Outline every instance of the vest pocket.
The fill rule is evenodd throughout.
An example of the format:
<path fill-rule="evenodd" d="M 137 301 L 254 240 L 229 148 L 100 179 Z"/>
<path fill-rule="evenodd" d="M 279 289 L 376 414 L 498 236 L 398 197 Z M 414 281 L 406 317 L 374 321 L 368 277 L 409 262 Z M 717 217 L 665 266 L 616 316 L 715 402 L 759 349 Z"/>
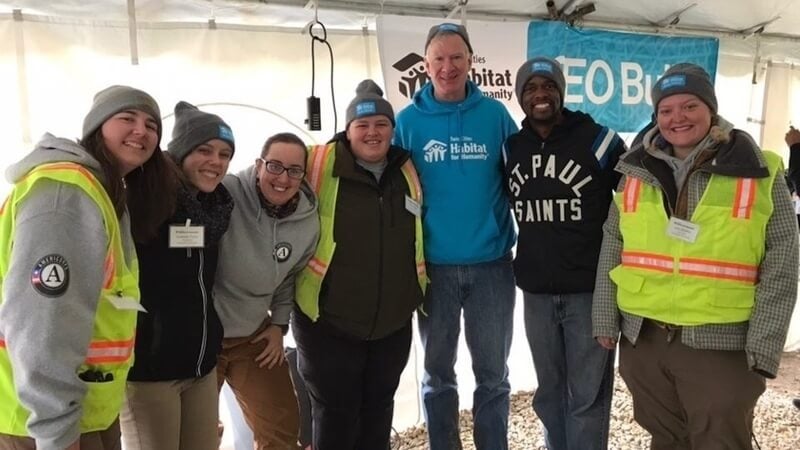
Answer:
<path fill-rule="evenodd" d="M 85 382 L 88 389 L 82 405 L 82 415 L 80 427 L 82 433 L 93 431 L 99 431 L 107 429 L 116 419 L 122 406 L 127 375 L 127 371 L 123 370 L 119 370 L 109 372 L 114 376 L 113 380 L 102 382 Z"/>
<path fill-rule="evenodd" d="M 616 267 L 609 272 L 609 276 L 616 285 L 618 289 L 617 298 L 617 302 L 619 309 L 628 311 L 633 307 L 637 307 L 636 296 L 631 294 L 638 294 L 642 290 L 645 280 L 643 277 L 632 272 L 621 265 Z"/>
<path fill-rule="evenodd" d="M 619 288 L 634 293 L 640 292 L 644 283 L 644 277 L 631 272 L 622 266 L 621 265 L 616 267 L 609 272 L 609 276 Z"/>
<path fill-rule="evenodd" d="M 737 285 L 731 282 L 718 281 L 713 292 L 710 295 L 709 303 L 714 307 L 723 308 L 730 310 L 741 310 L 737 313 L 732 311 L 726 314 L 732 314 L 731 319 L 746 320 L 746 318 L 742 318 L 742 313 L 746 312 L 747 318 L 749 318 L 750 312 L 755 302 L 755 287 L 747 285 Z M 720 315 L 726 315 L 723 311 Z"/>

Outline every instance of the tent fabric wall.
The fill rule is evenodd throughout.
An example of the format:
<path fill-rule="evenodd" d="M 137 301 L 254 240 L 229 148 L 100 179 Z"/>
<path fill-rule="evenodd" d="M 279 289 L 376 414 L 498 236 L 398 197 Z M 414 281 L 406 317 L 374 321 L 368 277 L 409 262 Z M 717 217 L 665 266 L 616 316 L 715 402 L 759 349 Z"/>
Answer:
<path fill-rule="evenodd" d="M 323 130 L 309 133 L 303 123 L 306 116 L 306 98 L 311 92 L 311 37 L 296 30 L 259 32 L 240 30 L 172 27 L 140 29 L 138 33 L 139 65 L 131 65 L 128 29 L 115 23 L 26 21 L 0 20 L 0 94 L 4 100 L 0 109 L 0 133 L 7 138 L 6 148 L 0 157 L 0 166 L 4 167 L 22 156 L 44 132 L 70 137 L 76 137 L 95 92 L 111 84 L 127 84 L 146 90 L 158 100 L 164 116 L 170 115 L 177 100 L 186 100 L 196 104 L 227 103 L 226 112 L 225 118 L 232 126 L 241 150 L 232 164 L 234 170 L 252 162 L 267 136 L 280 131 L 294 131 L 310 143 L 324 142 L 335 133 L 331 99 L 330 58 L 326 46 L 316 44 L 315 95 L 322 98 Z M 328 39 L 334 50 L 334 89 L 338 113 L 341 118 L 358 82 L 368 76 L 380 76 L 375 38 L 361 34 L 328 32 Z M 166 126 L 162 147 L 168 143 L 171 126 Z"/>
<path fill-rule="evenodd" d="M 128 23 L 91 19 L 61 19 L 42 16 L 18 21 L 0 16 L 0 118 L 0 134 L 6 138 L 0 160 L 3 169 L 26 153 L 42 133 L 47 132 L 75 138 L 94 92 L 111 84 L 130 84 L 150 92 L 160 103 L 163 115 L 168 116 L 177 100 L 188 100 L 224 117 L 234 130 L 238 149 L 230 170 L 234 172 L 252 163 L 266 137 L 278 131 L 293 131 L 309 143 L 323 143 L 335 132 L 331 105 L 328 51 L 324 46 L 316 45 L 316 95 L 323 99 L 323 131 L 309 132 L 304 125 L 306 97 L 310 95 L 311 82 L 310 37 L 297 30 L 209 28 L 194 23 L 189 26 L 180 23 L 141 27 L 137 32 L 139 65 L 131 65 Z M 738 126 L 751 132 L 757 140 L 762 139 L 760 120 L 766 119 L 763 140 L 787 156 L 782 140 L 789 116 L 795 125 L 800 124 L 800 80 L 797 67 L 759 64 L 759 83 L 752 86 L 753 59 L 741 55 L 741 43 L 722 39 L 717 81 L 721 113 Z M 340 130 L 343 126 L 344 112 L 360 79 L 371 77 L 383 85 L 375 34 L 329 31 L 327 36 L 334 50 L 334 83 Z M 411 361 L 401 381 L 395 425 L 398 430 L 421 421 L 417 388 L 422 364 L 422 352 L 416 341 Z M 515 323 L 516 330 L 510 364 L 513 390 L 534 388 L 536 384 L 521 317 L 522 305 L 520 295 Z M 472 380 L 469 357 L 462 342 L 457 369 L 461 386 L 462 408 L 471 406 Z M 800 319 L 795 318 L 787 346 L 800 348 Z M 165 120 L 163 146 L 167 144 L 172 125 L 170 117 Z M 766 74 L 770 75 L 769 92 L 765 94 Z M 0 182 L 0 196 L 9 187 Z M 766 94 L 767 108 L 761 108 Z"/>

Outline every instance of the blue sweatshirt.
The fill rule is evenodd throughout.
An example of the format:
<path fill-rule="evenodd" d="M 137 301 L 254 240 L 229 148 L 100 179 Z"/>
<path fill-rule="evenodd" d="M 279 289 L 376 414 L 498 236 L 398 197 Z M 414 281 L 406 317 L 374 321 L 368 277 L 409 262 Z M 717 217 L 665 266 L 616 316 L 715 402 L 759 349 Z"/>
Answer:
<path fill-rule="evenodd" d="M 473 264 L 495 260 L 507 253 L 514 244 L 515 237 L 503 175 L 502 146 L 507 137 L 517 132 L 518 128 L 502 103 L 483 95 L 475 83 L 467 81 L 467 97 L 462 102 L 442 102 L 434 99 L 432 82 L 427 84 L 413 97 L 413 102 L 396 115 L 395 143 L 411 152 L 412 159 L 420 177 L 424 194 L 423 219 L 426 261 L 436 264 Z"/>

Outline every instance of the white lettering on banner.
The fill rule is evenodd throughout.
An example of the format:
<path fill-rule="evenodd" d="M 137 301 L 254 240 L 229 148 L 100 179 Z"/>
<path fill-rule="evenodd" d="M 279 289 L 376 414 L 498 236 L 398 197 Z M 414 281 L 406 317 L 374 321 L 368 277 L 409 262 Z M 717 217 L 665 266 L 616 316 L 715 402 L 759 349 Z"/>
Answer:
<path fill-rule="evenodd" d="M 614 95 L 616 87 L 614 80 L 614 73 L 610 64 L 603 60 L 595 60 L 590 63 L 584 58 L 571 58 L 563 56 L 555 58 L 562 64 L 567 88 L 571 85 L 580 85 L 585 93 L 586 100 L 597 105 L 608 103 Z M 625 105 L 636 105 L 645 101 L 648 105 L 652 104 L 650 94 L 653 82 L 660 75 L 645 74 L 641 65 L 636 62 L 622 61 L 619 70 L 620 77 L 621 103 Z M 584 95 L 566 93 L 565 98 L 565 104 L 585 102 Z M 595 77 L 605 77 L 607 84 L 604 91 L 596 92 Z M 583 69 L 588 67 L 584 74 Z M 665 66 L 664 71 L 669 67 Z"/>
<path fill-rule="evenodd" d="M 569 92 L 568 88 L 570 85 L 583 83 L 583 77 L 581 76 L 572 75 L 570 70 L 572 67 L 581 68 L 585 68 L 587 63 L 586 59 L 580 58 L 570 58 L 559 56 L 557 60 L 562 64 L 567 88 L 566 91 Z M 583 103 L 583 95 L 578 95 L 570 94 L 566 93 L 564 103 Z"/>
<path fill-rule="evenodd" d="M 592 103 L 599 104 L 604 104 L 608 102 L 613 95 L 614 87 L 614 83 L 613 74 L 610 66 L 607 62 L 600 60 L 596 60 L 591 64 L 587 73 L 585 86 L 587 97 Z M 606 78 L 608 86 L 606 91 L 602 94 L 595 93 L 594 86 L 595 85 L 594 81 L 598 70 L 602 70 Z"/>
<path fill-rule="evenodd" d="M 639 64 L 627 62 L 621 63 L 622 104 L 637 104 L 641 102 L 644 96 L 644 90 L 642 87 L 643 70 Z M 629 94 L 632 87 L 637 92 L 633 95 Z M 649 75 L 648 75 L 647 80 L 649 85 L 650 77 Z M 633 77 L 628 77 L 631 72 L 633 73 Z"/>

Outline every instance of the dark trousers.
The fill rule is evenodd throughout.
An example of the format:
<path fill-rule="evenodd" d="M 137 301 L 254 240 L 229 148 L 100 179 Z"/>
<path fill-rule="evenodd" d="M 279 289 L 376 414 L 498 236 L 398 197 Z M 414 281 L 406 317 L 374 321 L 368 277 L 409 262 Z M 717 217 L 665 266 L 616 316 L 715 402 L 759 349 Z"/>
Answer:
<path fill-rule="evenodd" d="M 651 450 L 691 450 L 724 449 L 750 450 L 754 408 L 759 397 L 765 389 L 765 380 L 761 375 L 749 370 L 745 352 L 695 349 L 680 343 L 680 331 L 671 331 L 661 328 L 649 321 L 645 321 L 635 347 L 624 337 L 620 342 L 620 360 L 619 371 L 632 395 L 635 420 L 652 435 Z"/>
<path fill-rule="evenodd" d="M 395 393 L 403 370 L 408 360 L 411 342 L 412 329 L 410 320 L 403 328 L 382 339 L 366 341 L 346 336 L 324 324 L 311 322 L 303 313 L 295 312 L 293 320 L 293 332 L 297 345 L 299 371 L 305 382 L 311 399 L 313 424 L 313 450 L 381 450 L 389 448 Z"/>

